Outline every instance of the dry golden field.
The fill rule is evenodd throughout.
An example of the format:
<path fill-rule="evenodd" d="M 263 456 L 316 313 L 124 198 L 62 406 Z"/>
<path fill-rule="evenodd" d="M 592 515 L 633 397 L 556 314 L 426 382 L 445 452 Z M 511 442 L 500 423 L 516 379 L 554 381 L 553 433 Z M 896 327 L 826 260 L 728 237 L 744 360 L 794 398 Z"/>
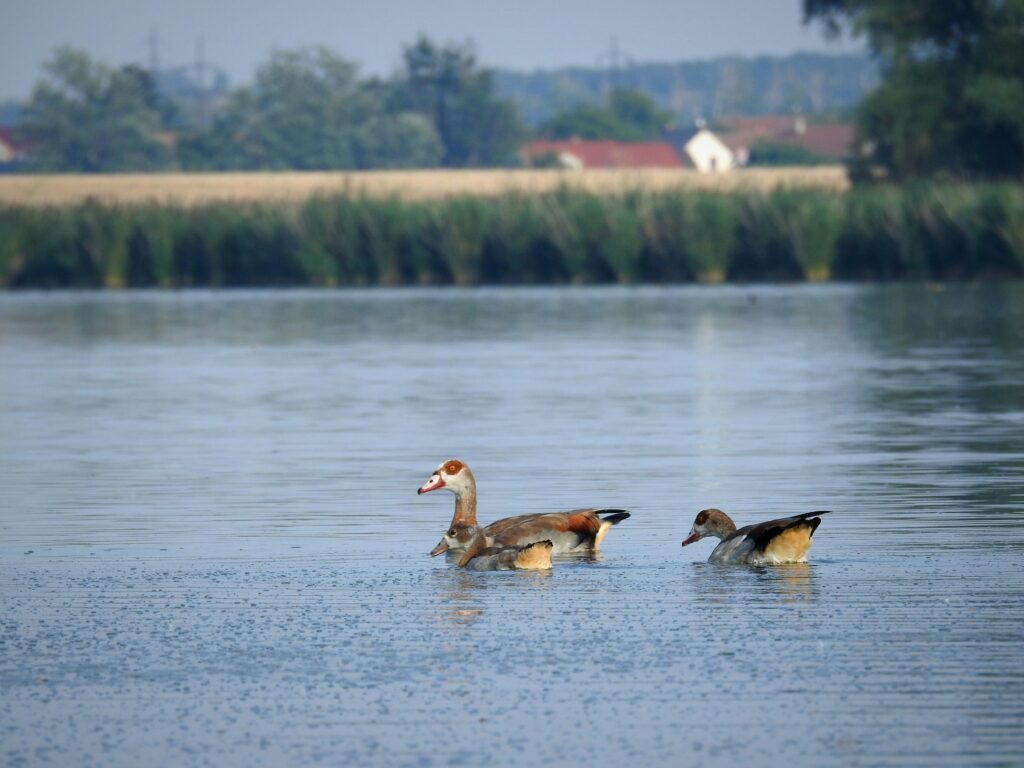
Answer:
<path fill-rule="evenodd" d="M 107 175 L 0 175 L 0 203 L 36 206 L 75 204 L 91 198 L 107 204 L 169 203 L 179 205 L 193 205 L 223 201 L 300 201 L 313 195 L 346 193 L 419 199 L 465 195 L 491 196 L 509 192 L 537 193 L 564 186 L 601 193 L 615 193 L 636 190 L 696 189 L 725 191 L 748 190 L 766 191 L 779 187 L 806 187 L 845 191 L 849 184 L 841 165 L 809 168 L 767 168 L 745 169 L 723 174 L 701 174 L 691 170 L 666 169 L 565 171 L 551 170 L 444 170 L 341 172 L 211 173 L 133 174 Z"/>

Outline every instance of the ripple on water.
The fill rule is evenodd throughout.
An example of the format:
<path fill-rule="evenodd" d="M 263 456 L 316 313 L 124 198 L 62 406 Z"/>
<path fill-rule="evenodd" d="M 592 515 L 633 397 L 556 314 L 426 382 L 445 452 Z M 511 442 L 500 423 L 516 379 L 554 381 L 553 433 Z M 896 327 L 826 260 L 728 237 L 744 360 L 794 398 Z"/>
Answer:
<path fill-rule="evenodd" d="M 1 295 L 0 452 L 16 460 L 0 462 L 0 751 L 6 764 L 136 765 L 140 762 L 235 765 L 627 764 L 1006 765 L 1024 762 L 1024 589 L 1019 555 L 1024 547 L 1022 286 L 950 287 L 937 302 L 917 286 L 692 289 Z M 428 555 L 451 511 L 451 499 L 413 493 L 435 465 L 451 455 L 470 461 L 480 484 L 481 518 L 599 503 L 628 507 L 634 515 L 610 532 L 601 558 L 559 560 L 551 573 L 467 573 Z M 711 543 L 678 547 L 697 510 L 714 505 L 728 510 L 741 524 L 796 511 L 828 508 L 807 565 L 748 569 L 706 565 Z"/>

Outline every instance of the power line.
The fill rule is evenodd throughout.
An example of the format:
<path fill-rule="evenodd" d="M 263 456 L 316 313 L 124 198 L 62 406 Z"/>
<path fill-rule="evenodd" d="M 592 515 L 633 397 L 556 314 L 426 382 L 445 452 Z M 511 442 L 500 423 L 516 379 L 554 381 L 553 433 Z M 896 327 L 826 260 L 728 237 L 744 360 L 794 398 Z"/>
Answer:
<path fill-rule="evenodd" d="M 201 34 L 196 41 L 194 68 L 194 79 L 196 91 L 197 111 L 197 119 L 200 130 L 206 130 L 208 117 L 208 90 L 206 86 L 206 77 L 208 66 L 205 54 L 205 38 Z"/>
<path fill-rule="evenodd" d="M 608 49 L 597 58 L 598 65 L 605 68 L 605 75 L 603 85 L 603 90 L 606 96 L 610 89 L 619 87 L 623 85 L 622 72 L 631 68 L 636 60 L 627 52 L 623 51 L 620 47 L 616 36 L 611 36 Z"/>
<path fill-rule="evenodd" d="M 161 43 L 165 41 L 159 35 L 158 28 L 154 26 L 146 38 L 146 42 L 148 49 L 148 69 L 151 75 L 156 78 L 160 70 L 160 49 Z"/>

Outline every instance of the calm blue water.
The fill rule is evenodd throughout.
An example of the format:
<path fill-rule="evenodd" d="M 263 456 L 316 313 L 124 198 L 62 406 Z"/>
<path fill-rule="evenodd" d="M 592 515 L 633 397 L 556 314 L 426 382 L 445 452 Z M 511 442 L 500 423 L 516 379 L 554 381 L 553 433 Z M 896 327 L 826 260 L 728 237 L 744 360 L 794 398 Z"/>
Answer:
<path fill-rule="evenodd" d="M 1020 765 L 1024 756 L 1024 284 L 971 286 L 843 286 L 0 295 L 0 762 L 9 766 L 541 765 Z M 452 515 L 451 496 L 414 493 L 438 463 L 453 456 L 469 463 L 479 482 L 481 520 L 593 504 L 628 507 L 635 515 L 610 532 L 598 562 L 561 561 L 551 573 L 466 573 L 427 555 Z M 718 505 L 743 524 L 791 512 L 828 509 L 806 566 L 751 569 L 707 566 L 710 542 L 679 548 L 698 509 Z"/>

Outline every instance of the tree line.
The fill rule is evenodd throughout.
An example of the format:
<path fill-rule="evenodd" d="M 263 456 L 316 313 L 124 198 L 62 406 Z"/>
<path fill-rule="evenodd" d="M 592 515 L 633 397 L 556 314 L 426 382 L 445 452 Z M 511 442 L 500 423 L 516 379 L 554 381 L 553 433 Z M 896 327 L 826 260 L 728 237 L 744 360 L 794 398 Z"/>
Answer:
<path fill-rule="evenodd" d="M 514 101 L 498 97 L 492 71 L 481 66 L 471 43 L 440 44 L 423 36 L 403 49 L 402 68 L 389 79 L 359 77 L 357 66 L 324 47 L 276 51 L 257 70 L 253 83 L 229 90 L 202 120 L 182 121 L 182 109 L 161 91 L 152 73 L 136 66 L 112 67 L 70 47 L 55 51 L 25 106 L 17 136 L 31 148 L 28 170 L 93 172 L 179 170 L 333 170 L 418 167 L 498 167 L 518 164 L 517 149 L 529 136 L 633 140 L 657 138 L 670 118 L 649 95 L 633 89 L 612 89 L 600 103 L 578 104 L 551 116 L 534 131 L 526 126 Z M 829 33 L 847 32 L 866 38 L 881 69 L 880 83 L 856 108 L 859 150 L 849 165 L 856 180 L 905 180 L 934 176 L 962 179 L 1024 179 L 1024 0 L 804 0 L 805 22 L 821 22 Z M 765 162 L 798 162 L 800 157 L 767 153 Z"/>
<path fill-rule="evenodd" d="M 208 119 L 182 125 L 182 108 L 160 92 L 153 73 L 136 66 L 113 67 L 71 47 L 59 47 L 44 65 L 43 74 L 33 90 L 16 133 L 31 149 L 28 170 L 95 172 L 182 170 L 321 170 L 420 167 L 469 167 L 514 165 L 517 149 L 526 132 L 513 103 L 495 96 L 490 71 L 479 65 L 472 44 L 437 44 L 423 36 L 404 49 L 402 70 L 390 79 L 360 78 L 356 65 L 324 47 L 274 51 L 256 71 L 253 83 L 229 91 L 212 109 Z"/>
<path fill-rule="evenodd" d="M 688 125 L 701 118 L 711 121 L 722 115 L 764 115 L 794 113 L 845 116 L 878 81 L 878 68 L 871 55 L 860 53 L 795 53 L 783 56 L 758 55 L 750 57 L 730 55 L 709 59 L 666 62 L 630 61 L 623 67 L 577 66 L 529 71 L 494 70 L 497 93 L 515 100 L 527 124 L 539 126 L 567 108 L 602 102 L 609 90 L 618 87 L 646 93 L 680 125 Z"/>
<path fill-rule="evenodd" d="M 111 172 L 269 170 L 356 170 L 360 169 L 500 167 L 518 165 L 518 146 L 531 135 L 514 102 L 496 96 L 491 71 L 479 65 L 472 44 L 438 44 L 422 36 L 404 49 L 402 70 L 389 79 L 360 78 L 356 65 L 323 46 L 274 51 L 256 71 L 253 83 L 230 90 L 202 117 L 161 92 L 155 74 L 135 65 L 113 67 L 77 49 L 61 46 L 48 60 L 26 106 L 17 134 L 31 149 L 27 170 L 43 172 Z M 538 130 L 542 136 L 637 140 L 657 137 L 668 118 L 646 94 L 619 88 L 610 94 L 606 105 L 575 108 L 552 118 Z"/>

